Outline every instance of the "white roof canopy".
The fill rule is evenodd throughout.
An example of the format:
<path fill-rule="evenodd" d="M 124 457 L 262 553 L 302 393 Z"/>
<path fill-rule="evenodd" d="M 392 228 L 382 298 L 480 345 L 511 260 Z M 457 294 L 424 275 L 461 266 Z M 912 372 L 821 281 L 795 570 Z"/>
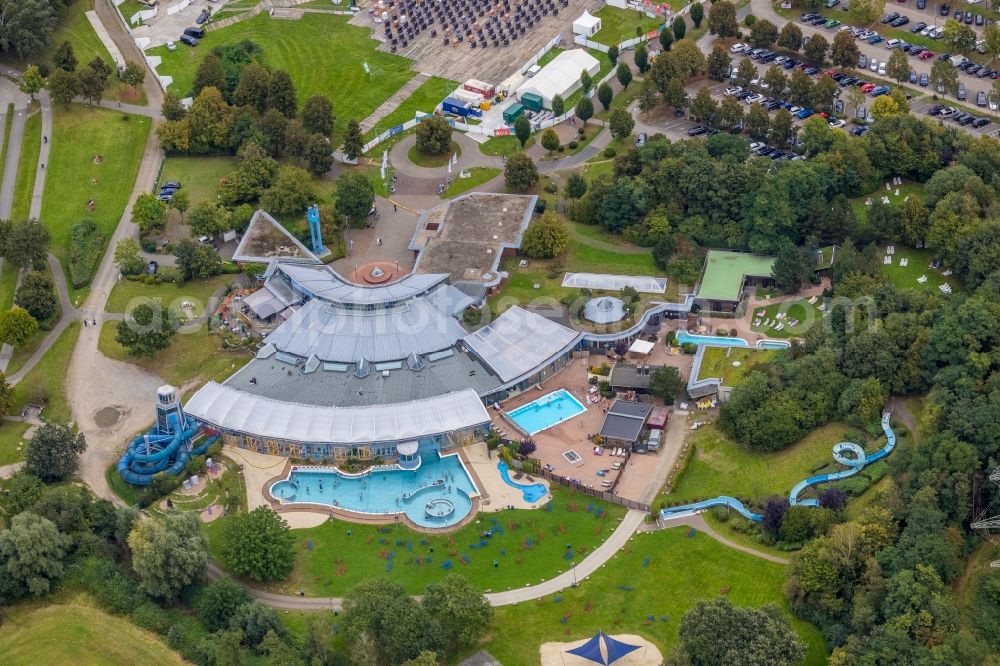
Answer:
<path fill-rule="evenodd" d="M 589 35 L 593 34 L 595 28 L 599 28 L 601 24 L 601 19 L 592 15 L 587 10 L 582 15 L 573 22 L 573 32 L 576 34 L 580 34 Z"/>
<path fill-rule="evenodd" d="M 596 75 L 600 70 L 600 64 L 598 60 L 582 49 L 572 49 L 560 53 L 534 76 L 528 79 L 518 90 L 518 95 L 522 96 L 527 93 L 534 93 L 542 97 L 546 107 L 550 108 L 552 99 L 557 95 L 567 97 L 580 86 L 580 80 L 581 72 L 585 70 L 592 76 Z"/>
<path fill-rule="evenodd" d="M 185 413 L 219 428 L 269 438 L 308 443 L 362 444 L 406 440 L 443 434 L 482 425 L 491 420 L 475 390 L 467 389 L 430 398 L 399 403 L 358 407 L 325 407 L 284 402 L 254 395 L 210 381 L 190 398 L 184 408 Z"/>
<path fill-rule="evenodd" d="M 645 355 L 651 353 L 654 347 L 654 343 L 647 341 L 636 339 L 631 345 L 629 349 L 629 353 L 635 353 Z"/>
<path fill-rule="evenodd" d="M 649 276 L 634 276 L 586 273 L 565 273 L 562 286 L 574 288 L 587 288 L 593 290 L 619 291 L 628 285 L 641 293 L 666 293 L 667 279 Z"/>
<path fill-rule="evenodd" d="M 504 382 L 510 381 L 541 366 L 549 359 L 555 356 L 578 340 L 581 334 L 558 323 L 514 305 L 491 323 L 466 337 L 464 343 L 497 373 Z"/>

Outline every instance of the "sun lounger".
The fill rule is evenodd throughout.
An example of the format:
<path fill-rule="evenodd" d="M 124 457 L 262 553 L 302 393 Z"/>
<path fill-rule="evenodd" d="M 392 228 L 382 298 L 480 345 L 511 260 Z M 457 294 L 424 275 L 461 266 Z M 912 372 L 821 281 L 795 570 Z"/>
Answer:
<path fill-rule="evenodd" d="M 952 270 L 950 268 L 942 273 L 942 275 L 946 277 L 951 275 L 952 274 Z"/>
<path fill-rule="evenodd" d="M 899 266 L 904 267 L 908 266 L 908 259 L 906 258 L 901 258 L 899 261 Z"/>
<path fill-rule="evenodd" d="M 812 296 L 808 301 L 809 304 L 814 304 L 817 302 L 818 298 L 817 296 Z"/>
<path fill-rule="evenodd" d="M 764 316 L 766 312 L 765 310 L 761 310 L 756 313 L 757 318 L 764 317 Z"/>
<path fill-rule="evenodd" d="M 780 331 L 783 330 L 784 326 L 784 324 L 779 323 L 775 329 L 776 331 Z"/>
<path fill-rule="evenodd" d="M 917 282 L 921 284 L 926 283 L 928 279 L 926 275 L 922 275 L 917 278 Z"/>
<path fill-rule="evenodd" d="M 756 319 L 754 319 L 752 323 L 752 326 L 757 327 L 761 326 L 760 325 L 761 320 L 758 318 Z"/>
<path fill-rule="evenodd" d="M 798 325 L 799 321 L 800 320 L 792 320 L 789 324 L 790 327 L 794 327 Z"/>

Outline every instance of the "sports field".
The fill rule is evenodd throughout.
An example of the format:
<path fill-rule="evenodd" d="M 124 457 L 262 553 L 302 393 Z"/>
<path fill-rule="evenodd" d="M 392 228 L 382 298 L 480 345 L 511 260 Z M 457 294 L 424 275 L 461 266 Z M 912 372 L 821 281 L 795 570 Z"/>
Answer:
<path fill-rule="evenodd" d="M 312 94 L 321 93 L 328 95 L 333 103 L 336 132 L 341 132 L 350 119 L 362 120 L 369 115 L 415 74 L 408 59 L 376 50 L 378 43 L 370 37 L 370 30 L 347 24 L 348 17 L 307 12 L 300 20 L 272 20 L 264 13 L 258 16 L 209 33 L 197 48 L 179 48 L 172 52 L 163 47 L 152 49 L 147 53 L 163 57 L 163 63 L 157 71 L 175 78 L 170 88 L 183 96 L 190 94 L 197 66 L 203 57 L 219 46 L 250 40 L 262 47 L 264 64 L 270 68 L 288 70 L 295 85 L 300 105 Z M 365 62 L 372 74 L 365 74 Z"/>

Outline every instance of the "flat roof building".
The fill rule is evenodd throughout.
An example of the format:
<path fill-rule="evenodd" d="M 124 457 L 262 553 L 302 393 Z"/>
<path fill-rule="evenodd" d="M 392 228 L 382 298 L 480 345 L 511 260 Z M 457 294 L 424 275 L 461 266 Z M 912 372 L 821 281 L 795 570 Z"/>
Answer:
<path fill-rule="evenodd" d="M 705 302 L 705 310 L 732 312 L 744 295 L 746 286 L 770 284 L 775 257 L 740 252 L 711 250 L 707 253 L 705 264 L 697 294 L 698 300 Z"/>
<path fill-rule="evenodd" d="M 630 448 L 638 443 L 647 420 L 653 408 L 651 404 L 621 400 L 616 400 L 608 410 L 600 432 L 601 437 L 612 446 L 622 446 Z"/>

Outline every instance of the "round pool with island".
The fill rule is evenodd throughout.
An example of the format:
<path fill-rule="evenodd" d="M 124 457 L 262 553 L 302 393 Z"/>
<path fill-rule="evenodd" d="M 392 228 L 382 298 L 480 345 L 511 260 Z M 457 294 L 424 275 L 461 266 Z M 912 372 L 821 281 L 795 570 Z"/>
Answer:
<path fill-rule="evenodd" d="M 324 505 L 350 512 L 369 515 L 405 514 L 412 522 L 422 527 L 439 528 L 455 525 L 468 516 L 472 509 L 472 498 L 478 496 L 478 490 L 458 456 L 454 454 L 441 456 L 433 454 L 422 458 L 420 466 L 413 470 L 405 470 L 396 465 L 381 465 L 357 474 L 348 474 L 334 468 L 322 466 L 293 466 L 288 478 L 275 482 L 270 488 L 270 494 L 284 505 L 306 504 Z"/>

